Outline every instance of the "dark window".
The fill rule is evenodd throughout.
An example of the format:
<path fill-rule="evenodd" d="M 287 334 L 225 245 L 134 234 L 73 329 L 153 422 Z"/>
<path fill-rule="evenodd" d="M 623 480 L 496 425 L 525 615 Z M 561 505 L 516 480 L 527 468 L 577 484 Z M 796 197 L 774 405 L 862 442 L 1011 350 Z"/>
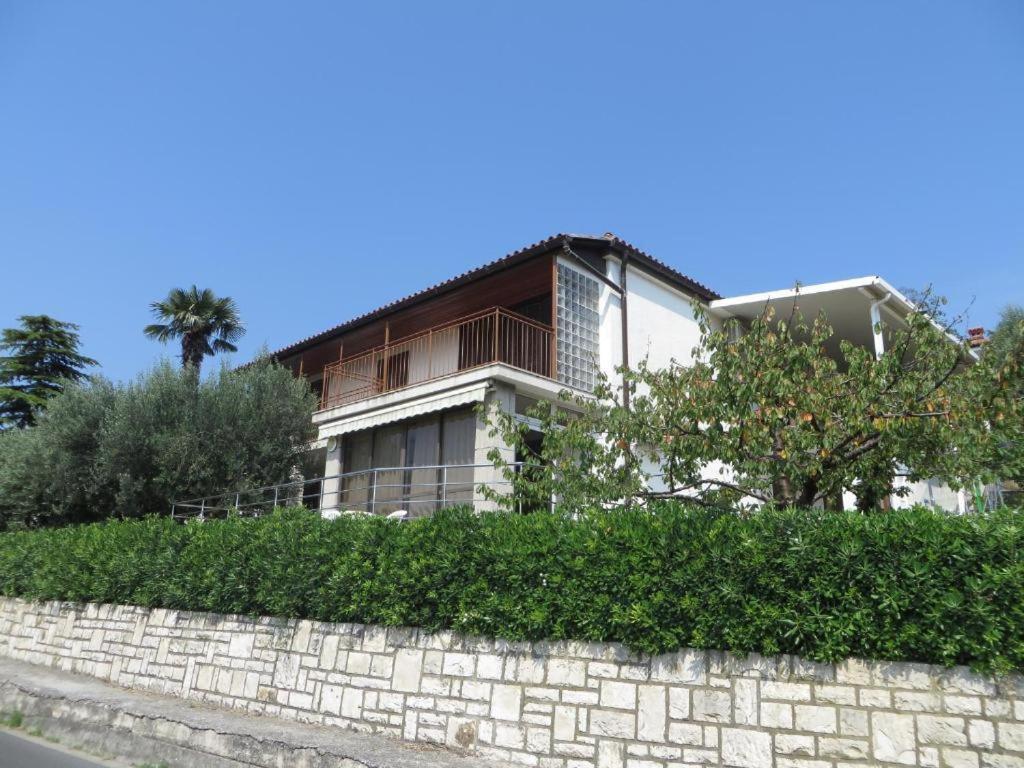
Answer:
<path fill-rule="evenodd" d="M 550 325 L 552 320 L 552 299 L 551 294 L 546 294 L 542 296 L 527 300 L 511 307 L 511 311 L 545 325 Z"/>
<path fill-rule="evenodd" d="M 386 383 L 383 389 L 386 391 L 403 387 L 408 384 L 409 374 L 409 350 L 389 353 L 387 359 Z M 385 377 L 385 360 L 383 356 L 377 362 L 377 381 L 384 382 Z"/>

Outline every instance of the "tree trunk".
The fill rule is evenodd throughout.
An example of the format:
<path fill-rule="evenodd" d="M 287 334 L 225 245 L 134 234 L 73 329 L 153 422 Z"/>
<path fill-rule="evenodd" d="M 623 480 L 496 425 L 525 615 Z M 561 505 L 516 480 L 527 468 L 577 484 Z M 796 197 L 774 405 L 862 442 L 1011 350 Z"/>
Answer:
<path fill-rule="evenodd" d="M 818 484 L 816 480 L 809 478 L 804 481 L 799 497 L 796 502 L 798 506 L 806 508 L 811 507 L 816 499 L 818 491 Z"/>

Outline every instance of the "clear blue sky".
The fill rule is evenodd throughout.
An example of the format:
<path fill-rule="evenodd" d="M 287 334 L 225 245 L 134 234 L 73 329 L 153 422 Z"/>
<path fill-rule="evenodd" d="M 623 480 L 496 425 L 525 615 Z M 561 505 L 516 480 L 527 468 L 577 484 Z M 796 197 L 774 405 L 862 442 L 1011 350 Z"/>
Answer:
<path fill-rule="evenodd" d="M 115 380 L 130 377 L 173 351 L 143 338 L 149 302 L 193 282 L 236 297 L 248 327 L 237 361 L 264 344 L 276 348 L 558 231 L 615 232 L 725 295 L 877 273 L 899 286 L 933 284 L 959 307 L 976 297 L 971 320 L 991 326 L 1003 304 L 1024 300 L 1024 4 L 1021 0 L 593 3 L 101 2 L 2 1 L 0 11 L 0 327 L 24 313 L 46 313 L 80 324 L 85 348 Z"/>

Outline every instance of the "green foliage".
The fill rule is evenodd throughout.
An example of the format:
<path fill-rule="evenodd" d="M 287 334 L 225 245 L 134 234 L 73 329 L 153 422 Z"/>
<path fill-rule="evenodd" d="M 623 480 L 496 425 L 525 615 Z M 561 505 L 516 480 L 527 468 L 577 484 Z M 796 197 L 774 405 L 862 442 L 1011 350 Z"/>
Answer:
<path fill-rule="evenodd" d="M 654 371 L 643 363 L 623 373 L 633 394 L 630 407 L 623 406 L 621 394 L 602 379 L 594 399 L 562 394 L 577 414 L 572 419 L 544 404 L 529 412 L 545 439 L 534 469 L 517 475 L 505 466 L 515 492 L 506 502 L 521 498 L 555 498 L 561 509 L 572 512 L 593 504 L 615 504 L 631 500 L 647 502 L 661 495 L 685 494 L 704 505 L 752 503 L 837 507 L 842 492 L 854 492 L 862 509 L 876 508 L 882 498 L 907 491 L 893 484 L 898 471 L 910 481 L 938 477 L 956 488 L 1006 472 L 1006 446 L 1020 446 L 1024 437 L 1024 402 L 1015 389 L 1024 378 L 1024 344 L 1015 345 L 1004 357 L 986 356 L 976 363 L 965 346 L 955 342 L 925 314 L 911 314 L 903 330 L 885 329 L 885 354 L 838 340 L 823 314 L 808 324 L 797 312 L 779 319 L 768 310 L 742 327 L 734 320 L 718 325 L 696 307 L 702 335 L 690 361 Z M 529 455 L 525 427 L 514 416 L 492 414 L 490 426 L 521 454 Z M 667 490 L 653 493 L 646 490 L 650 474 L 660 475 Z"/>
<path fill-rule="evenodd" d="M 1000 317 L 1000 321 L 983 348 L 983 358 L 993 366 L 1011 370 L 1016 357 L 1024 346 L 1024 307 L 1011 305 L 1004 308 Z M 1024 433 L 1016 419 L 1004 417 L 993 421 L 994 441 L 994 450 L 997 454 L 997 460 L 1004 469 L 1003 479 L 1013 480 L 1019 485 L 1024 485 Z M 1024 397 L 1024 379 L 1007 376 L 1004 380 L 1004 392 L 1006 400 L 1019 403 Z"/>
<path fill-rule="evenodd" d="M 15 729 L 22 727 L 24 720 L 23 714 L 19 711 L 15 711 L 9 714 L 0 714 L 0 724 Z"/>
<path fill-rule="evenodd" d="M 194 285 L 189 289 L 176 288 L 171 290 L 166 298 L 151 304 L 151 310 L 155 317 L 164 322 L 147 325 L 144 331 L 145 335 L 163 343 L 176 339 L 180 339 L 182 367 L 192 370 L 197 377 L 204 358 L 220 352 L 235 352 L 238 348 L 234 344 L 245 332 L 234 300 L 229 297 L 218 297 L 209 289 L 199 289 Z"/>
<path fill-rule="evenodd" d="M 235 371 L 223 367 L 217 375 L 199 384 L 193 375 L 163 363 L 131 384 L 116 386 L 99 378 L 83 386 L 73 386 L 54 398 L 34 428 L 0 433 L 0 524 L 33 526 L 97 520 L 107 516 L 136 517 L 148 511 L 168 508 L 171 500 L 285 482 L 299 460 L 298 452 L 312 436 L 311 414 L 316 404 L 306 382 L 271 361 L 263 360 Z"/>
<path fill-rule="evenodd" d="M 0 349 L 11 352 L 9 356 L 0 356 L 0 429 L 12 426 L 22 428 L 35 423 L 37 413 L 44 408 L 53 396 L 62 392 L 67 384 L 82 381 L 85 377 L 84 369 L 99 363 L 78 353 L 79 344 L 78 325 L 62 322 L 45 315 L 19 317 L 21 327 L 4 329 L 0 335 Z"/>
<path fill-rule="evenodd" d="M 592 511 L 572 517 L 548 512 L 529 515 L 481 514 L 456 509 L 407 523 L 355 516 L 326 522 L 307 510 L 284 510 L 260 519 L 235 518 L 182 525 L 158 518 L 1 534 L 0 539 L 0 593 L 32 599 L 108 602 L 180 609 L 414 626 L 517 639 L 569 639 L 622 642 L 635 650 L 656 653 L 687 647 L 729 649 L 737 652 L 792 653 L 824 661 L 852 656 L 969 665 L 997 671 L 1024 670 L 1024 513 L 1006 510 L 969 517 L 950 516 L 921 508 L 874 514 L 765 509 L 746 517 L 660 502 L 651 509 Z"/>

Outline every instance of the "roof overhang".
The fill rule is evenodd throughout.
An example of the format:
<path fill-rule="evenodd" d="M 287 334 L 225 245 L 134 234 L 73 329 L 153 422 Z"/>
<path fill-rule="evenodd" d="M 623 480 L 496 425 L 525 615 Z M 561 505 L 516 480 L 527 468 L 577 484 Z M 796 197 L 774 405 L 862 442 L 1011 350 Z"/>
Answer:
<path fill-rule="evenodd" d="M 797 310 L 806 322 L 811 323 L 819 314 L 823 314 L 835 333 L 827 346 L 830 352 L 838 352 L 839 340 L 846 340 L 859 346 L 870 347 L 874 345 L 874 327 L 872 317 L 872 305 L 878 306 L 880 323 L 892 329 L 906 328 L 908 315 L 918 310 L 917 305 L 880 276 L 867 276 L 844 280 L 810 285 L 714 300 L 709 303 L 709 313 L 721 319 L 736 318 L 747 322 L 759 316 L 768 308 L 773 308 L 775 319 L 784 319 Z M 951 341 L 959 342 L 954 336 L 950 335 Z"/>
<path fill-rule="evenodd" d="M 633 265 L 643 268 L 679 290 L 705 301 L 718 298 L 719 294 L 628 242 L 610 233 L 601 236 L 582 234 L 559 233 L 532 244 L 489 263 L 395 301 L 319 333 L 270 353 L 271 357 L 278 360 L 286 359 L 369 323 L 376 321 L 496 272 L 502 271 L 539 256 L 561 252 L 563 245 L 577 243 L 603 247 L 621 256 L 628 255 Z"/>

